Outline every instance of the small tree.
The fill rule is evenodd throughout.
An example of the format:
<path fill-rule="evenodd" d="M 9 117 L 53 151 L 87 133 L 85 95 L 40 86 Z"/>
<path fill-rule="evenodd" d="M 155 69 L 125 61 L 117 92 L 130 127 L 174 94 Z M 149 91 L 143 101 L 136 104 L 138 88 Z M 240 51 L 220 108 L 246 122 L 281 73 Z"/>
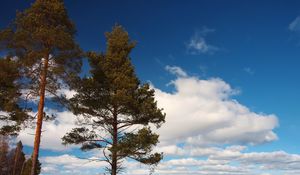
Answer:
<path fill-rule="evenodd" d="M 107 49 L 105 54 L 89 53 L 91 69 L 91 77 L 84 78 L 77 83 L 81 85 L 76 88 L 77 93 L 71 100 L 71 108 L 76 115 L 83 114 L 83 119 L 78 121 L 79 128 L 75 128 L 62 138 L 64 144 L 81 144 L 81 150 L 86 151 L 93 149 L 102 149 L 103 153 L 105 157 L 104 161 L 108 162 L 110 166 L 106 169 L 113 175 L 115 175 L 122 169 L 121 162 L 124 158 L 131 158 L 145 164 L 157 164 L 162 158 L 162 154 L 158 153 L 151 154 L 153 148 L 158 142 L 158 135 L 151 132 L 149 125 L 151 123 L 158 127 L 164 122 L 165 116 L 157 106 L 154 96 L 154 90 L 150 88 L 148 84 L 141 85 L 135 74 L 134 69 L 129 57 L 130 52 L 136 44 L 130 40 L 127 32 L 120 26 L 115 26 L 112 32 L 106 33 L 107 45 Z M 139 131 L 132 128 L 136 126 Z"/>
<path fill-rule="evenodd" d="M 20 175 L 29 175 L 31 174 L 32 164 L 32 158 L 29 158 L 29 159 L 25 161 L 22 167 L 22 170 Z M 38 174 L 36 175 L 40 174 L 41 170 L 41 164 L 39 160 L 37 160 L 36 174 Z"/>
<path fill-rule="evenodd" d="M 23 152 L 23 146 L 21 141 L 20 140 L 17 144 L 16 148 L 13 151 L 12 159 L 11 161 L 11 165 L 13 165 L 12 170 L 12 175 L 20 175 L 23 167 L 23 165 L 25 161 L 25 154 Z"/>
<path fill-rule="evenodd" d="M 65 84 L 63 83 L 69 84 L 72 79 L 80 72 L 81 68 L 80 49 L 74 40 L 75 30 L 74 25 L 69 19 L 62 0 L 36 0 L 31 6 L 31 7 L 22 12 L 17 13 L 16 19 L 8 28 L 1 31 L 0 34 L 0 48 L 5 49 L 8 55 L 17 59 L 19 63 L 19 69 L 22 75 L 22 88 L 28 89 L 31 96 L 39 97 L 39 102 L 37 108 L 37 119 L 33 154 L 32 159 L 32 170 L 31 175 L 36 175 L 36 169 L 39 151 L 41 136 L 42 123 L 45 115 L 44 111 L 45 97 L 46 92 L 54 96 L 57 96 L 57 90 L 61 88 Z"/>
<path fill-rule="evenodd" d="M 9 147 L 8 136 L 4 136 L 0 135 L 0 175 L 30 175 L 31 170 L 32 166 L 32 160 L 31 158 L 27 160 L 26 161 L 25 155 L 23 151 L 23 146 L 21 141 L 17 142 L 16 148 L 12 149 L 9 152 Z M 40 174 L 41 166 L 41 164 L 38 160 L 37 169 L 37 174 Z"/>

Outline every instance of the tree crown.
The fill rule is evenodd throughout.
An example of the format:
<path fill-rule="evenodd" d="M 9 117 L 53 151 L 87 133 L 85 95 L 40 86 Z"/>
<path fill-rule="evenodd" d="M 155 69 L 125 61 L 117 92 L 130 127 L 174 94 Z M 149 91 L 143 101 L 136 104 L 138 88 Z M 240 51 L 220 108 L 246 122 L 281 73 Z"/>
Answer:
<path fill-rule="evenodd" d="M 84 116 L 82 120 L 79 120 L 78 124 L 81 128 L 75 128 L 63 137 L 64 144 L 81 144 L 84 151 L 97 148 L 110 151 L 109 156 L 103 151 L 107 162 L 111 164 L 111 160 L 115 153 L 119 162 L 122 158 L 131 158 L 145 164 L 157 164 L 162 158 L 162 154 L 156 153 L 152 154 L 152 149 L 158 142 L 158 135 L 152 132 L 148 125 L 153 124 L 158 127 L 164 122 L 165 114 L 157 106 L 154 96 L 154 90 L 150 88 L 149 84 L 141 84 L 136 75 L 132 64 L 129 55 L 135 44 L 129 37 L 127 32 L 121 26 L 115 25 L 112 32 L 106 33 L 107 45 L 106 52 L 98 54 L 94 52 L 88 52 L 91 68 L 91 76 L 79 80 L 77 84 L 80 84 L 76 90 L 77 94 L 72 98 L 70 108 L 76 114 L 80 114 Z M 137 126 L 138 130 L 134 131 L 133 126 Z M 113 142 L 117 135 L 117 143 Z"/>

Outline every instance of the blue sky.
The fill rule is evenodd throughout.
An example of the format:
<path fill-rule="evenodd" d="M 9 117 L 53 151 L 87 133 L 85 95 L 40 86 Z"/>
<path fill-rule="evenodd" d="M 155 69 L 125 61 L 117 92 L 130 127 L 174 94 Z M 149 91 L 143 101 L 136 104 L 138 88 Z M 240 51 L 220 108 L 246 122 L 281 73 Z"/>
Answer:
<path fill-rule="evenodd" d="M 229 1 L 205 0 L 173 1 L 169 0 L 161 1 L 139 1 L 135 0 L 127 1 L 67 1 L 65 3 L 71 19 L 75 22 L 77 29 L 77 41 L 84 50 L 90 50 L 105 51 L 105 45 L 104 32 L 110 31 L 113 25 L 117 23 L 122 25 L 129 33 L 132 39 L 137 41 L 137 45 L 131 55 L 138 77 L 144 82 L 151 82 L 156 89 L 161 92 L 159 99 L 165 94 L 178 95 L 178 99 L 182 98 L 180 91 L 175 87 L 183 87 L 180 85 L 188 80 L 198 82 L 202 80 L 208 83 L 213 83 L 222 90 L 224 83 L 231 86 L 229 90 L 225 88 L 225 101 L 235 101 L 247 108 L 253 113 L 268 118 L 272 113 L 279 122 L 261 130 L 273 132 L 278 138 L 268 141 L 264 140 L 253 145 L 253 140 L 238 140 L 220 141 L 209 148 L 216 147 L 223 149 L 232 145 L 246 146 L 245 153 L 254 153 L 284 151 L 289 154 L 300 155 L 300 140 L 299 136 L 300 116 L 299 102 L 300 96 L 299 66 L 300 60 L 300 1 Z M 5 27 L 15 16 L 16 9 L 21 10 L 30 6 L 30 1 L 2 0 L 0 14 L 0 28 Z M 76 148 L 67 150 L 43 149 L 41 155 L 46 157 L 64 155 L 74 156 L 82 154 Z M 254 171 L 272 174 L 293 174 L 294 172 L 284 172 L 279 168 L 270 168 L 264 171 L 258 168 Z M 168 142 L 165 146 L 175 145 L 180 148 L 182 144 L 187 144 L 186 140 L 174 143 Z M 198 84 L 189 88 L 203 88 L 204 84 Z M 173 160 L 172 156 L 166 155 L 166 161 Z M 31 150 L 29 142 L 26 150 L 29 154 Z M 202 160 L 203 156 L 196 157 L 191 156 L 196 160 Z M 254 132 L 254 137 L 259 137 L 260 132 Z M 224 102 L 223 98 L 218 96 L 218 102 Z M 170 81 L 177 82 L 178 84 L 169 85 Z M 234 95 L 228 95 L 235 91 L 240 91 Z M 187 154 L 180 158 L 189 158 Z M 185 72 L 184 77 L 179 71 Z M 83 71 L 87 71 L 86 65 Z"/>

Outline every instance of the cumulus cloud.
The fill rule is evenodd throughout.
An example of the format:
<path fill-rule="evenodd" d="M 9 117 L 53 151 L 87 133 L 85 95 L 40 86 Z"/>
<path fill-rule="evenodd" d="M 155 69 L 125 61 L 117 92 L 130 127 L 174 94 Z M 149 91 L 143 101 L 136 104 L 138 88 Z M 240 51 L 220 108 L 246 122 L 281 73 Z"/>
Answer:
<path fill-rule="evenodd" d="M 68 111 L 58 112 L 54 110 L 45 109 L 46 113 L 54 114 L 56 115 L 56 119 L 52 121 L 43 122 L 42 130 L 41 147 L 43 149 L 58 150 L 62 151 L 63 150 L 70 149 L 70 147 L 67 147 L 61 144 L 62 143 L 61 138 L 69 131 L 73 128 L 75 127 L 76 116 L 75 116 L 70 112 Z M 23 144 L 30 146 L 33 146 L 35 129 L 31 128 L 27 128 L 21 132 L 18 137 L 18 139 L 22 140 Z"/>
<path fill-rule="evenodd" d="M 195 33 L 186 44 L 186 46 L 188 53 L 193 55 L 204 54 L 212 54 L 219 50 L 219 48 L 210 44 L 207 43 L 206 38 L 207 34 L 216 31 L 213 29 L 209 29 L 205 27 L 201 30 L 196 32 Z"/>
<path fill-rule="evenodd" d="M 166 92 L 156 88 L 156 97 L 159 107 L 163 108 L 167 115 L 165 124 L 158 130 L 162 142 L 169 143 L 186 143 L 194 145 L 221 144 L 259 144 L 273 141 L 277 139 L 277 135 L 272 131 L 278 124 L 277 117 L 273 114 L 266 114 L 254 112 L 231 97 L 239 92 L 234 89 L 226 82 L 219 78 L 202 79 L 192 76 L 176 76 L 178 77 L 170 82 L 175 88 L 175 92 Z M 167 68 L 171 73 L 174 73 L 173 69 L 179 69 L 175 66 L 172 70 L 169 65 Z M 187 74 L 181 72 L 181 74 Z"/>
<path fill-rule="evenodd" d="M 174 74 L 180 77 L 186 77 L 187 75 L 188 74 L 179 67 L 175 66 L 168 66 L 170 65 L 166 66 L 166 70 L 172 73 L 173 74 Z"/>
<path fill-rule="evenodd" d="M 166 119 L 166 123 L 158 130 L 162 144 L 168 145 L 170 143 L 186 143 L 191 145 L 230 144 L 258 144 L 273 141 L 277 139 L 276 135 L 272 130 L 278 125 L 277 117 L 271 114 L 269 115 L 252 112 L 248 108 L 231 97 L 239 92 L 234 89 L 228 84 L 219 78 L 201 79 L 197 77 L 190 76 L 179 67 L 173 66 L 167 66 L 166 69 L 177 76 L 171 83 L 176 90 L 172 93 L 162 91 L 156 87 L 156 97 L 159 107 L 162 107 L 167 114 Z M 63 150 L 67 148 L 61 144 L 61 137 L 75 126 L 76 117 L 70 112 L 66 111 L 60 112 L 53 110 L 46 109 L 46 113 L 54 113 L 57 117 L 55 121 L 47 122 L 43 122 L 43 129 L 41 147 L 45 149 Z M 21 132 L 19 138 L 27 145 L 32 146 L 34 129 L 27 128 L 25 131 Z M 67 92 L 63 90 L 64 94 L 71 96 L 75 92 Z M 177 127 L 182 124 L 185 127 Z"/>
<path fill-rule="evenodd" d="M 75 146 L 66 146 L 62 145 L 62 141 L 61 138 L 69 131 L 73 128 L 76 127 L 75 123 L 79 116 L 75 116 L 72 112 L 68 111 L 64 111 L 48 108 L 46 106 L 44 110 L 47 115 L 55 115 L 55 120 L 49 121 L 44 121 L 42 128 L 41 149 L 59 150 L 60 151 L 69 149 Z M 35 125 L 33 122 L 33 127 L 28 127 L 21 131 L 17 139 L 22 140 L 23 144 L 29 146 L 33 146 L 35 129 Z M 77 93 L 73 90 L 70 90 L 66 88 L 62 88 L 57 91 L 57 95 L 62 95 L 69 99 L 73 97 Z M 36 104 L 38 103 L 38 98 L 32 97 L 28 100 Z M 46 95 L 48 99 L 54 96 L 48 93 Z M 36 112 L 31 112 L 29 113 L 31 116 L 35 116 Z M 25 90 L 23 94 L 29 94 Z M 1 122 L 0 125 L 1 127 Z"/>
<path fill-rule="evenodd" d="M 42 165 L 42 174 L 45 175 L 50 175 L 54 174 L 58 175 L 73 174 L 87 175 L 94 174 L 98 174 L 98 173 L 103 171 L 103 168 L 108 165 L 104 162 L 96 161 L 95 162 L 93 158 L 89 159 L 84 159 L 76 157 L 71 155 L 65 154 L 58 156 L 50 156 L 42 157 L 40 161 L 41 161 Z"/>
<path fill-rule="evenodd" d="M 254 152 L 248 153 L 244 152 L 246 147 L 237 145 L 235 146 L 230 146 L 223 149 L 221 148 L 215 148 L 211 150 L 207 158 L 189 157 L 191 150 L 183 149 L 185 152 L 184 156 L 167 160 L 161 162 L 156 169 L 156 174 L 163 174 L 167 175 L 178 174 L 213 175 L 219 174 L 226 175 L 265 175 L 278 174 L 284 174 L 288 175 L 296 174 L 300 172 L 299 167 L 300 164 L 299 159 L 299 155 L 293 154 L 289 154 L 283 151 L 265 152 Z M 132 164 L 130 168 L 126 174 L 136 174 L 138 175 L 147 174 L 147 167 L 136 164 Z M 138 169 L 138 171 L 134 170 Z"/>

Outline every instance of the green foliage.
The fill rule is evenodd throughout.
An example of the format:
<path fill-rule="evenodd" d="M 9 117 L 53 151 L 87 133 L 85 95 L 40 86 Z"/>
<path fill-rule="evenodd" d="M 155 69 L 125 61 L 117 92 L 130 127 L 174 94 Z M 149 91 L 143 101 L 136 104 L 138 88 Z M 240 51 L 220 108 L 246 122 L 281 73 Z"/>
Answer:
<path fill-rule="evenodd" d="M 53 100 L 58 100 L 64 103 L 63 97 L 56 94 L 56 90 L 62 87 L 62 80 L 70 84 L 72 80 L 81 69 L 81 59 L 80 61 L 81 52 L 78 46 L 73 39 L 75 32 L 74 24 L 68 18 L 67 13 L 62 0 L 37 0 L 31 7 L 23 12 L 18 12 L 15 20 L 6 28 L 0 31 L 0 49 L 5 51 L 7 58 L 0 60 L 0 110 L 8 113 L 8 115 L 1 115 L 0 120 L 7 123 L 0 130 L 1 134 L 16 134 L 21 129 L 20 125 L 30 117 L 24 112 L 29 109 L 22 109 L 19 105 L 20 87 L 28 93 L 23 95 L 27 97 L 35 97 L 39 96 L 40 84 L 40 76 L 42 72 L 44 58 L 49 56 L 49 66 L 47 74 L 47 84 L 46 91 L 54 96 Z M 15 58 L 13 62 L 11 58 Z"/>
<path fill-rule="evenodd" d="M 20 140 L 17 144 L 16 148 L 13 150 L 12 159 L 10 164 L 13 165 L 11 170 L 13 175 L 17 175 L 21 174 L 23 167 L 24 164 L 26 159 L 25 158 L 25 154 L 23 152 L 23 146 L 21 141 Z"/>
<path fill-rule="evenodd" d="M 25 112 L 29 109 L 24 109 L 19 106 L 20 96 L 21 95 L 20 90 L 20 86 L 15 82 L 21 77 L 18 70 L 18 66 L 16 62 L 9 58 L 0 58 L 0 78 L 1 76 L 0 83 L 0 111 L 6 112 L 1 114 L 0 115 L 0 122 L 3 124 L 0 128 L 0 135 L 16 135 L 21 128 L 21 125 L 30 117 Z"/>
<path fill-rule="evenodd" d="M 57 100 L 62 103 L 66 103 L 64 96 L 57 95 L 57 90 L 67 86 L 72 86 L 73 81 L 81 70 L 81 51 L 74 39 L 76 31 L 74 25 L 69 19 L 62 0 L 36 0 L 30 7 L 22 12 L 18 12 L 15 20 L 7 28 L 0 31 L 0 50 L 4 49 L 8 58 L 15 58 L 18 66 L 18 71 L 20 74 L 20 83 L 25 92 L 29 92 L 23 96 L 35 98 L 39 97 L 39 101 L 37 117 L 37 123 L 32 161 L 32 174 L 36 174 L 36 169 L 41 133 L 43 119 L 45 115 L 44 111 L 45 93 L 55 96 L 53 100 Z"/>
<path fill-rule="evenodd" d="M 141 84 L 136 75 L 132 64 L 129 55 L 136 43 L 130 40 L 127 32 L 120 26 L 116 25 L 111 32 L 106 33 L 107 45 L 106 53 L 99 53 L 91 52 L 87 53 L 90 62 L 91 70 L 91 76 L 78 80 L 76 88 L 77 94 L 71 99 L 70 108 L 76 115 L 83 115 L 83 119 L 78 121 L 79 128 L 74 129 L 62 138 L 64 144 L 81 144 L 83 150 L 96 149 L 102 149 L 107 162 L 112 166 L 107 168 L 113 175 L 121 169 L 121 160 L 124 158 L 131 158 L 145 164 L 157 164 L 162 158 L 162 154 L 158 153 L 151 154 L 153 148 L 158 142 L 158 135 L 151 132 L 148 124 L 153 124 L 159 128 L 164 121 L 166 115 L 157 106 L 154 96 L 154 90 L 147 84 Z M 133 125 L 142 128 L 136 132 L 132 130 Z M 111 153 L 106 155 L 106 149 Z M 117 167 L 113 165 L 117 162 Z"/>
<path fill-rule="evenodd" d="M 23 169 L 21 175 L 29 175 L 31 174 L 32 162 L 32 158 L 30 158 L 24 162 Z M 39 160 L 37 160 L 37 168 L 36 173 L 37 175 L 41 173 L 41 162 L 40 164 Z"/>
<path fill-rule="evenodd" d="M 147 164 L 151 164 L 149 165 L 159 162 L 162 158 L 162 154 L 154 153 L 155 154 L 150 154 L 152 150 L 152 148 L 158 141 L 158 135 L 151 132 L 150 128 L 145 127 L 141 129 L 136 133 L 126 133 L 120 138 L 119 143 L 116 148 L 120 157 L 129 157 L 142 163 Z"/>
<path fill-rule="evenodd" d="M 13 57 L 17 58 L 18 64 L 18 68 L 22 77 L 22 88 L 29 89 L 31 96 L 39 96 L 40 82 L 40 78 L 45 62 L 45 58 L 48 58 L 49 66 L 47 70 L 47 84 L 46 89 L 48 93 L 56 96 L 56 90 L 64 86 L 63 81 L 69 84 L 71 83 L 73 78 L 81 71 L 81 51 L 74 39 L 75 33 L 76 31 L 73 23 L 69 19 L 62 0 L 38 0 L 31 5 L 31 7 L 22 12 L 17 12 L 16 18 L 9 27 L 0 31 L 0 48 L 5 50 L 9 57 Z"/>

